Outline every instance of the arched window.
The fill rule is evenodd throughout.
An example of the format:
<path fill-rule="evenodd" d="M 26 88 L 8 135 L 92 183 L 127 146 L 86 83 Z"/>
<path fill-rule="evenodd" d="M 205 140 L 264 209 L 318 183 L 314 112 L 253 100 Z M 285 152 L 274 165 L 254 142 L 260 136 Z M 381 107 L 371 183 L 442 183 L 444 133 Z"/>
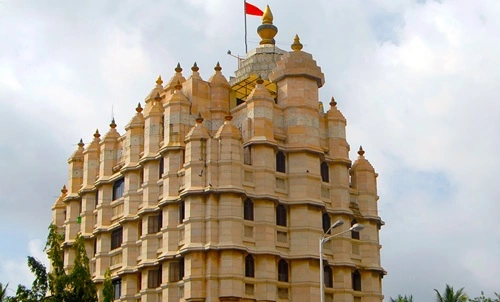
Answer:
<path fill-rule="evenodd" d="M 285 207 L 286 206 L 280 205 L 277 206 L 276 211 L 276 224 L 279 226 L 287 226 L 287 211 Z"/>
<path fill-rule="evenodd" d="M 251 255 L 247 255 L 245 258 L 245 277 L 255 277 L 255 266 L 253 257 Z"/>
<path fill-rule="evenodd" d="M 244 219 L 247 220 L 254 220 L 254 206 L 252 200 L 248 199 L 247 198 L 244 202 Z"/>
<path fill-rule="evenodd" d="M 333 277 L 332 270 L 330 266 L 324 266 L 324 285 L 327 287 L 333 287 Z"/>
<path fill-rule="evenodd" d="M 276 171 L 279 172 L 286 173 L 286 165 L 285 161 L 286 159 L 284 153 L 281 151 L 280 151 L 276 153 Z"/>
<path fill-rule="evenodd" d="M 322 224 L 324 233 L 328 233 L 329 234 L 331 233 L 330 229 L 331 225 L 331 219 L 329 214 L 325 212 L 322 217 Z"/>
<path fill-rule="evenodd" d="M 352 274 L 352 284 L 353 290 L 357 291 L 361 291 L 361 275 L 358 270 L 355 270 Z"/>
<path fill-rule="evenodd" d="M 351 231 L 351 238 L 354 239 L 358 239 L 359 241 L 360 237 L 359 231 Z M 355 225 L 357 223 L 358 223 L 356 219 L 355 219 L 351 221 L 351 227 Z"/>
<path fill-rule="evenodd" d="M 284 282 L 288 282 L 289 278 L 288 267 L 288 263 L 283 259 L 281 259 L 278 263 L 278 281 Z"/>
<path fill-rule="evenodd" d="M 324 162 L 321 162 L 320 168 L 321 178 L 323 182 L 325 182 L 329 183 L 329 167 L 327 163 L 323 161 Z"/>
<path fill-rule="evenodd" d="M 183 201 L 181 201 L 179 205 L 179 224 L 182 224 L 184 219 L 185 219 L 185 202 Z"/>
<path fill-rule="evenodd" d="M 162 177 L 164 173 L 164 159 L 163 155 L 160 159 L 159 164 L 159 179 L 162 179 Z"/>

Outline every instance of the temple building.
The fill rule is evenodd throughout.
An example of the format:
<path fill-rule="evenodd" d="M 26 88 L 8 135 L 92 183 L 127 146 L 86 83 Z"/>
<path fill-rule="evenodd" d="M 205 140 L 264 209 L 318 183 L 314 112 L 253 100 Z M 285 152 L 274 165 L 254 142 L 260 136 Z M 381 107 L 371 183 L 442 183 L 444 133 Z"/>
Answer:
<path fill-rule="evenodd" d="M 52 208 L 54 222 L 65 234 L 65 266 L 70 269 L 75 257 L 71 246 L 79 232 L 86 238 L 91 273 L 98 287 L 100 296 L 105 272 L 110 268 L 116 301 L 142 302 L 177 301 L 320 301 L 320 270 L 324 271 L 325 301 L 346 302 L 379 302 L 383 300 L 381 280 L 385 273 L 380 262 L 379 230 L 384 223 L 378 215 L 377 175 L 360 148 L 353 164 L 349 157 L 350 147 L 346 140 L 346 120 L 333 97 L 325 113 L 317 91 L 325 84 L 324 75 L 311 54 L 304 51 L 297 35 L 289 51 L 279 49 L 273 40 L 277 32 L 270 9 L 266 8 L 258 32 L 261 38 L 260 45 L 247 53 L 232 78 L 224 77 L 218 62 L 209 80 L 202 79 L 196 63 L 187 74 L 178 64 L 171 79 L 165 84 L 160 76 L 143 103 L 139 103 L 129 122 L 120 134 L 114 120 L 102 137 L 97 130 L 89 144 L 80 143 L 69 159 L 69 179 Z M 332 230 L 332 234 L 348 230 L 355 223 L 363 224 L 364 229 L 339 235 L 324 244 L 324 266 L 320 266 L 318 240 L 337 219 L 345 224 Z"/>

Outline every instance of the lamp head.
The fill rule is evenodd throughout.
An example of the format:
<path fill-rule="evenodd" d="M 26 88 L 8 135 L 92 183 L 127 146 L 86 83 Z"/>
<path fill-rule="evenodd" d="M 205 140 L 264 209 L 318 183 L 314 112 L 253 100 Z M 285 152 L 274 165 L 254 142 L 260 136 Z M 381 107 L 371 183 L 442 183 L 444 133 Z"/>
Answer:
<path fill-rule="evenodd" d="M 356 231 L 356 232 L 361 230 L 365 228 L 364 227 L 362 224 L 357 223 L 353 225 L 350 229 L 350 231 Z"/>
<path fill-rule="evenodd" d="M 344 221 L 342 220 L 337 220 L 336 222 L 331 225 L 330 229 L 333 229 L 340 226 L 344 224 Z"/>

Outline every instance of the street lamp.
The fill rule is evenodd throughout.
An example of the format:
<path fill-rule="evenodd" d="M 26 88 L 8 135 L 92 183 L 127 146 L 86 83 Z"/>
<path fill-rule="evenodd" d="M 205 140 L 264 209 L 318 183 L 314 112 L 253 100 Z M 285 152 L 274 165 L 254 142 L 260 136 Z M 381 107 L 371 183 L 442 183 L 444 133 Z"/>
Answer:
<path fill-rule="evenodd" d="M 330 226 L 330 228 L 320 237 L 319 241 L 320 263 L 320 302 L 324 302 L 324 278 L 323 255 L 323 244 L 331 239 L 335 237 L 337 237 L 345 233 L 352 231 L 358 231 L 363 229 L 365 227 L 362 225 L 357 223 L 347 230 L 333 235 L 327 236 L 330 230 L 335 228 L 344 224 L 343 220 L 339 220 Z"/>

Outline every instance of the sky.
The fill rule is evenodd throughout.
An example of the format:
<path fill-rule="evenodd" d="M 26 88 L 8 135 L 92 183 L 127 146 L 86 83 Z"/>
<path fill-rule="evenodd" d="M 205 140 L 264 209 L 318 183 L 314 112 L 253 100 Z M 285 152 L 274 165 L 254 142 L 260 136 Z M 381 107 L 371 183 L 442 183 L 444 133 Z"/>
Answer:
<path fill-rule="evenodd" d="M 353 161 L 360 144 L 378 173 L 379 213 L 386 224 L 380 232 L 382 265 L 388 273 L 383 280 L 384 302 L 400 294 L 413 295 L 415 301 L 433 301 L 435 294 L 433 289 L 444 290 L 446 283 L 465 290 L 471 296 L 479 296 L 482 290 L 488 296 L 500 291 L 500 187 L 497 183 L 500 167 L 500 106 L 498 88 L 500 77 L 500 2 L 493 0 L 443 0 L 439 1 L 385 0 L 316 1 L 252 0 L 261 9 L 270 4 L 278 30 L 277 46 L 289 51 L 295 33 L 299 35 L 305 51 L 311 53 L 325 75 L 326 83 L 319 91 L 326 110 L 332 95 L 348 121 L 347 136 Z M 120 132 L 135 112 L 134 107 L 147 96 L 159 74 L 168 81 L 179 61 L 186 77 L 195 61 L 204 80 L 208 80 L 218 60 L 226 77 L 233 76 L 238 62 L 226 52 L 245 56 L 243 1 L 214 0 L 70 1 L 34 0 L 0 0 L 0 136 L 0 232 L 0 283 L 10 283 L 13 290 L 19 283 L 30 285 L 32 278 L 26 265 L 26 256 L 32 255 L 44 260 L 43 248 L 51 218 L 51 207 L 67 180 L 67 161 L 79 140 L 90 141 L 96 128 L 105 132 L 113 115 Z M 248 16 L 247 20 L 249 51 L 258 45 L 257 27 L 261 18 Z"/>

